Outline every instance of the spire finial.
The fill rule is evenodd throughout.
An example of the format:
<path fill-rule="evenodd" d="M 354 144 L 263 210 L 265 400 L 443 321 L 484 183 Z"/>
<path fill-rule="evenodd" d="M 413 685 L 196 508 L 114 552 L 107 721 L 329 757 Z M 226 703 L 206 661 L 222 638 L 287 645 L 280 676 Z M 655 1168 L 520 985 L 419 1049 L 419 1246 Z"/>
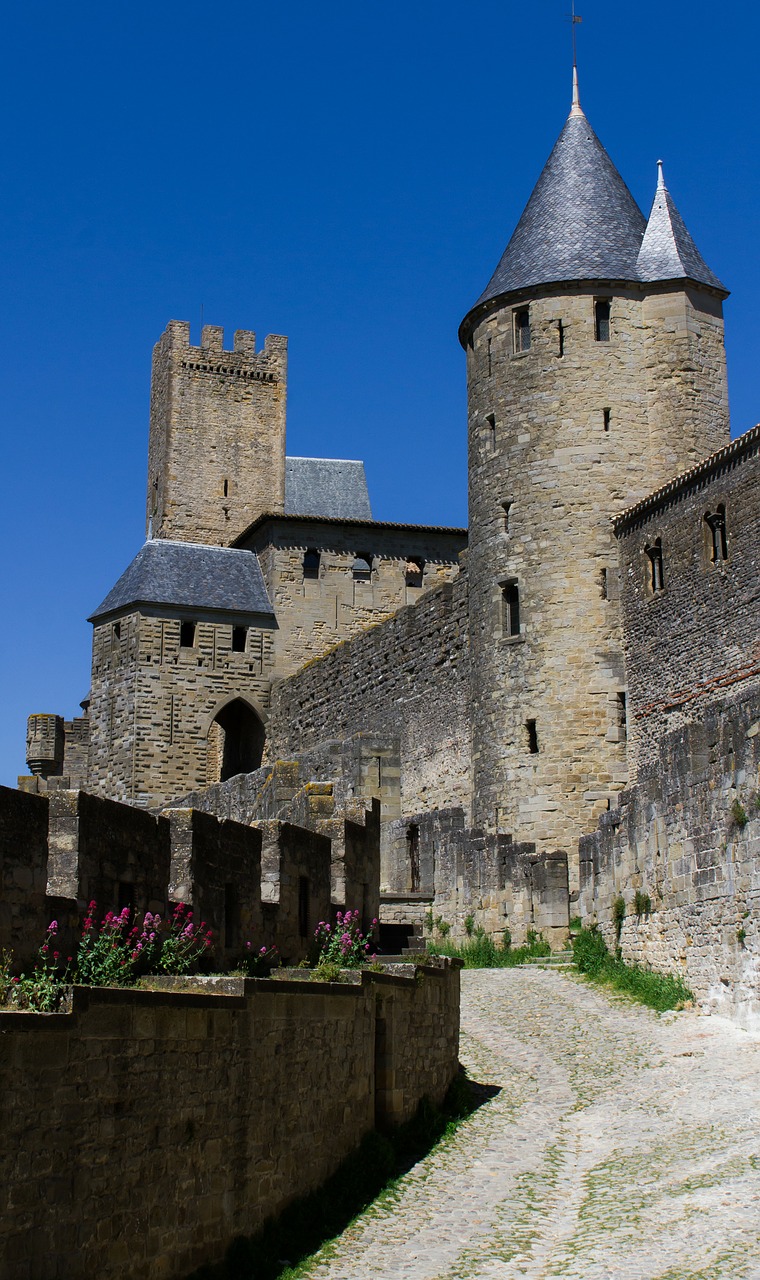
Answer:
<path fill-rule="evenodd" d="M 665 185 L 663 169 L 663 161 L 660 159 L 657 160 L 658 172 L 657 190 L 665 190 Z"/>
<path fill-rule="evenodd" d="M 582 22 L 582 17 L 575 14 L 575 0 L 572 0 L 571 21 L 572 40 L 573 50 L 573 89 L 571 114 L 578 114 L 581 112 L 578 81 L 577 62 L 576 25 Z"/>

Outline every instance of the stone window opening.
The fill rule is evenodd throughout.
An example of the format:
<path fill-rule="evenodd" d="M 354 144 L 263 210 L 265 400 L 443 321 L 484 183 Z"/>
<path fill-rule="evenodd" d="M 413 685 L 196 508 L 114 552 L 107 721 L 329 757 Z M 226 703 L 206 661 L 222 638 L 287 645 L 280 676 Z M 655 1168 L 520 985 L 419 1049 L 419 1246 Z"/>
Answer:
<path fill-rule="evenodd" d="M 514 349 L 515 353 L 530 351 L 531 343 L 530 317 L 528 308 L 522 308 L 514 311 Z"/>
<path fill-rule="evenodd" d="M 496 422 L 495 415 L 492 413 L 486 415 L 487 437 L 488 445 L 492 454 L 496 452 L 497 443 L 496 440 Z"/>
<path fill-rule="evenodd" d="M 617 725 L 620 733 L 619 740 L 624 743 L 627 741 L 627 696 L 625 691 L 617 691 Z"/>
<path fill-rule="evenodd" d="M 600 299 L 595 302 L 594 310 L 595 320 L 595 340 L 598 342 L 610 342 L 610 330 L 611 304 L 609 299 Z"/>
<path fill-rule="evenodd" d="M 420 836 L 419 825 L 415 823 L 410 823 L 407 829 L 406 838 L 407 843 L 410 889 L 413 894 L 420 891 L 420 861 L 419 852 Z"/>
<path fill-rule="evenodd" d="M 602 600 L 608 600 L 608 571 L 606 567 L 603 567 L 600 571 L 600 595 Z"/>
<path fill-rule="evenodd" d="M 121 623 L 117 622 L 113 624 L 112 631 L 112 639 L 117 642 L 121 639 Z"/>
<path fill-rule="evenodd" d="M 229 487 L 228 480 L 226 477 L 223 482 L 223 496 L 227 499 L 229 492 Z"/>
<path fill-rule="evenodd" d="M 610 429 L 611 419 L 611 412 L 610 408 L 603 408 L 603 426 L 605 433 L 609 433 Z"/>
<path fill-rule="evenodd" d="M 727 536 L 726 529 L 725 504 L 720 503 L 714 513 L 706 513 L 704 518 L 709 534 L 709 544 L 710 556 L 712 563 L 720 563 L 728 560 Z"/>
<path fill-rule="evenodd" d="M 557 321 L 558 351 L 557 353 L 560 358 L 564 356 L 564 327 L 561 319 Z"/>
<path fill-rule="evenodd" d="M 406 587 L 421 588 L 423 584 L 425 561 L 419 557 L 414 557 L 407 560 L 405 574 Z"/>
<path fill-rule="evenodd" d="M 510 516 L 513 505 L 513 500 L 506 500 L 500 505 L 502 506 L 503 520 L 503 530 L 504 534 L 509 535 L 510 531 Z"/>
<path fill-rule="evenodd" d="M 519 589 L 517 581 L 512 580 L 504 583 L 501 588 L 502 626 L 504 635 L 512 637 L 519 637 L 521 633 L 520 614 Z"/>
<path fill-rule="evenodd" d="M 492 375 L 492 341 L 491 337 L 487 337 L 487 373 L 489 377 Z"/>
<path fill-rule="evenodd" d="M 185 621 L 180 623 L 180 648 L 194 648 L 196 643 L 196 623 L 192 621 Z"/>
<path fill-rule="evenodd" d="M 528 748 L 529 754 L 539 754 L 539 747 L 537 731 L 537 723 L 535 718 L 531 718 L 525 721 L 525 727 L 527 735 Z"/>
<path fill-rule="evenodd" d="M 658 537 L 653 544 L 645 546 L 645 551 L 650 563 L 650 589 L 653 595 L 661 592 L 664 588 L 663 556 L 661 538 Z"/>
<path fill-rule="evenodd" d="M 370 581 L 372 573 L 372 564 L 373 558 L 371 554 L 365 552 L 357 553 L 352 568 L 353 577 L 355 581 Z"/>
<path fill-rule="evenodd" d="M 246 652 L 247 633 L 248 629 L 243 626 L 232 626 L 232 651 L 237 652 Z"/>
<path fill-rule="evenodd" d="M 209 728 L 207 751 L 207 777 L 210 786 L 213 782 L 223 782 L 238 775 L 254 772 L 261 766 L 266 737 L 264 725 L 257 713 L 242 699 L 237 698 L 228 703 L 220 710 Z"/>
<path fill-rule="evenodd" d="M 303 876 L 299 876 L 298 881 L 298 901 L 297 905 L 299 938 L 307 938 L 309 935 L 310 891 L 309 881 L 307 877 Z"/>
<path fill-rule="evenodd" d="M 318 549 L 310 548 L 304 552 L 302 567 L 304 580 L 319 580 L 321 558 Z"/>

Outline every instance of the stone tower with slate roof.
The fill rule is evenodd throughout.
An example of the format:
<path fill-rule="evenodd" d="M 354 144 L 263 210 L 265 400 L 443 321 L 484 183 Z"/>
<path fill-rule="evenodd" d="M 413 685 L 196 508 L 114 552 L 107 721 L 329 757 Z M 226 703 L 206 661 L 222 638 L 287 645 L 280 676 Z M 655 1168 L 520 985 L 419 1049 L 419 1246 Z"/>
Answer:
<path fill-rule="evenodd" d="M 476 827 L 536 842 L 538 850 L 567 849 L 572 889 L 577 883 L 576 844 L 626 781 L 626 702 L 615 547 L 610 517 L 726 443 L 729 437 L 722 303 L 728 292 L 704 263 L 660 178 L 648 223 L 581 110 L 575 85 L 571 112 L 489 284 L 462 323 L 459 334 L 467 356 L 469 463 L 469 589 L 473 735 L 473 820 Z"/>

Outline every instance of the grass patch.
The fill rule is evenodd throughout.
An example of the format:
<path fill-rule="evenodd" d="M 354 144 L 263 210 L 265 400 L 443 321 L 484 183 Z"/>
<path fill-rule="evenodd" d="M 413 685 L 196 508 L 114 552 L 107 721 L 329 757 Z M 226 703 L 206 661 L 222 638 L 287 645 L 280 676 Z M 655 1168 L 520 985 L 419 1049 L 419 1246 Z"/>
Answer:
<path fill-rule="evenodd" d="M 636 965 L 628 965 L 610 954 L 603 937 L 596 929 L 582 928 L 573 939 L 573 957 L 579 971 L 598 984 L 609 986 L 627 994 L 639 1002 L 660 1012 L 680 1008 L 694 999 L 692 992 L 679 977 L 669 974 L 660 974 Z"/>
<path fill-rule="evenodd" d="M 428 951 L 432 954 L 458 958 L 462 960 L 465 968 L 497 968 L 518 966 L 529 959 L 551 955 L 551 949 L 540 933 L 532 930 L 528 931 L 528 943 L 522 947 L 512 948 L 510 936 L 506 932 L 500 946 L 481 929 L 470 940 L 457 944 L 446 941 L 428 942 Z"/>
<path fill-rule="evenodd" d="M 270 1219 L 255 1237 L 237 1237 L 230 1245 L 223 1263 L 200 1266 L 186 1280 L 299 1280 L 315 1254 L 346 1229 L 357 1215 L 380 1197 L 392 1194 L 398 1179 L 429 1153 L 436 1144 L 455 1131 L 457 1125 L 497 1091 L 470 1082 L 461 1068 L 440 1110 L 424 1100 L 412 1121 L 382 1134 L 374 1130 L 365 1136 L 360 1145 L 317 1191 L 293 1201 L 277 1219 Z"/>

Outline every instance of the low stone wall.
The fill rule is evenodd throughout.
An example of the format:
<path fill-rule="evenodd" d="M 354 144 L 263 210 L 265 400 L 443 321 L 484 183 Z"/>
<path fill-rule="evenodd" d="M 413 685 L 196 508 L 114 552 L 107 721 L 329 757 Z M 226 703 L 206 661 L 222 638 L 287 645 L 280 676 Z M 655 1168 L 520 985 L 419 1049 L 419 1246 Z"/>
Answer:
<path fill-rule="evenodd" d="M 167 1279 L 221 1258 L 234 1236 L 251 1234 L 295 1197 L 317 1188 L 376 1123 L 397 1123 L 411 1116 L 423 1095 L 440 1104 L 458 1066 L 459 974 L 456 965 L 362 974 L 350 985 L 240 980 L 237 995 L 76 988 L 70 1015 L 0 1014 L 0 1089 L 2 1124 L 0 1229 L 9 1280 Z"/>
<path fill-rule="evenodd" d="M 656 765 L 649 768 L 632 790 L 621 793 L 619 808 L 603 816 L 597 833 L 583 838 L 580 846 L 581 910 L 584 923 L 598 922 L 611 948 L 616 944 L 613 901 L 622 896 L 626 909 L 620 941 L 624 960 L 681 975 L 705 1007 L 731 1016 L 748 1026 L 760 1025 L 760 693 L 711 707 L 700 719 L 661 738 Z M 635 913 L 636 892 L 651 900 L 652 911 Z"/>

